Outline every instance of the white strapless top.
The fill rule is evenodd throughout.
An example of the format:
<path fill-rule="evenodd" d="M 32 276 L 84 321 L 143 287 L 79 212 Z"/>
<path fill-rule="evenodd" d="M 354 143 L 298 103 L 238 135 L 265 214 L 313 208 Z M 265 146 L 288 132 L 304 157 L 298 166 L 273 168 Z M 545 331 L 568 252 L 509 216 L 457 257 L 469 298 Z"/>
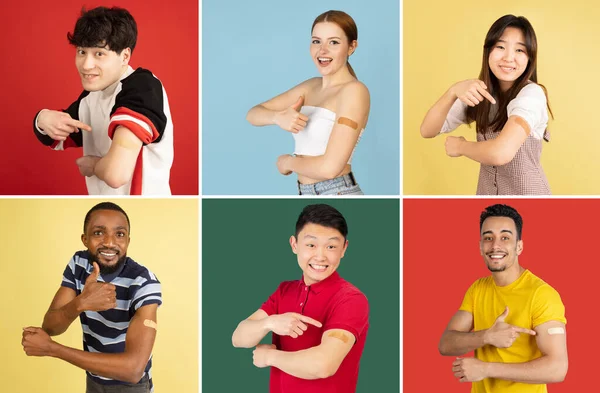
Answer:
<path fill-rule="evenodd" d="M 295 141 L 295 147 L 294 154 L 298 155 L 313 156 L 319 156 L 325 154 L 327 146 L 336 118 L 336 113 L 326 108 L 310 106 L 303 106 L 299 112 L 306 115 L 309 119 L 305 128 L 298 133 L 292 134 Z M 364 130 L 362 129 L 356 144 L 347 164 L 350 164 L 355 150 Z"/>

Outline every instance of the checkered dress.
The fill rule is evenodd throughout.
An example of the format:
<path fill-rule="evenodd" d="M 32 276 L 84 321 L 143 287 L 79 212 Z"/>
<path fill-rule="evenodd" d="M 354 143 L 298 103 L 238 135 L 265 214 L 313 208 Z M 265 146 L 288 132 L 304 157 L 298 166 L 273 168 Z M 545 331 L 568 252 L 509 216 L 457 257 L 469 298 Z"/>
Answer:
<path fill-rule="evenodd" d="M 546 177 L 540 163 L 543 140 L 536 139 L 531 133 L 517 152 L 514 158 L 508 163 L 501 166 L 493 166 L 481 164 L 477 188 L 477 195 L 547 195 L 551 194 L 550 188 Z M 478 142 L 495 139 L 500 133 L 489 130 L 484 134 L 478 133 L 477 138 Z M 544 140 L 549 141 L 550 137 L 549 131 L 544 131 Z"/>

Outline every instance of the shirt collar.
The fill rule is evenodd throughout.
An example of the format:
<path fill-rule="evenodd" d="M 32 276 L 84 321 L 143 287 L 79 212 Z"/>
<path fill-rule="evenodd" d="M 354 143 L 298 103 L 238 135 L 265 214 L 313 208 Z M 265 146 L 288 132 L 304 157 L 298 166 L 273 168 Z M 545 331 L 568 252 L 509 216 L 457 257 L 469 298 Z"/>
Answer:
<path fill-rule="evenodd" d="M 342 279 L 336 270 L 335 272 L 325 279 L 317 283 L 313 284 L 309 286 L 310 290 L 317 294 L 326 289 L 331 287 L 337 283 Z M 301 281 L 304 287 L 306 285 L 304 281 L 304 277 L 302 277 Z"/>

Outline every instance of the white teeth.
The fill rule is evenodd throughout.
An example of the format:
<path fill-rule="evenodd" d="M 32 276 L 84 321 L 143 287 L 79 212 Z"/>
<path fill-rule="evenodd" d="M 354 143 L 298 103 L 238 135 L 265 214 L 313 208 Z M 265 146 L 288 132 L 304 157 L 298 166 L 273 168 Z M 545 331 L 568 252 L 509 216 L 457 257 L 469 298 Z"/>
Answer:
<path fill-rule="evenodd" d="M 491 255 L 490 257 L 493 259 L 500 259 L 504 257 L 504 255 Z"/>
<path fill-rule="evenodd" d="M 319 61 L 332 61 L 332 58 L 320 58 L 322 57 L 318 58 Z"/>
<path fill-rule="evenodd" d="M 311 267 L 316 270 L 325 270 L 326 268 L 326 266 L 317 265 L 311 264 Z"/>
<path fill-rule="evenodd" d="M 100 254 L 101 254 L 108 257 L 112 257 L 116 255 L 116 253 L 110 254 L 111 253 L 100 252 Z"/>

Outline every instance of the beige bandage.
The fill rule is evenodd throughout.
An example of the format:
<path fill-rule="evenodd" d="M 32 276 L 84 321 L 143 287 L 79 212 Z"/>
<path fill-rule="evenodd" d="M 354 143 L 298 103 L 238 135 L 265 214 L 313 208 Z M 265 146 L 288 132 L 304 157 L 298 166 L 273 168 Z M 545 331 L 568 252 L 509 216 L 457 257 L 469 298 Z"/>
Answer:
<path fill-rule="evenodd" d="M 144 322 L 143 322 L 146 327 L 152 328 L 156 330 L 157 330 L 157 323 L 151 320 L 147 319 L 145 319 Z"/>
<path fill-rule="evenodd" d="M 522 127 L 525 131 L 528 137 L 531 131 L 529 124 L 521 117 L 515 115 L 514 118 L 516 123 Z"/>
<path fill-rule="evenodd" d="M 358 128 L 358 124 L 352 120 L 348 118 L 344 117 L 340 117 L 339 119 L 338 117 L 338 124 L 340 124 L 348 126 L 353 129 L 357 130 Z"/>
<path fill-rule="evenodd" d="M 328 334 L 329 337 L 337 338 L 338 339 L 345 343 L 346 343 L 349 341 L 349 337 L 344 333 L 339 331 L 333 331 Z"/>
<path fill-rule="evenodd" d="M 548 330 L 548 334 L 552 335 L 559 334 L 565 334 L 565 329 L 561 327 L 555 327 L 553 328 L 549 328 Z"/>

